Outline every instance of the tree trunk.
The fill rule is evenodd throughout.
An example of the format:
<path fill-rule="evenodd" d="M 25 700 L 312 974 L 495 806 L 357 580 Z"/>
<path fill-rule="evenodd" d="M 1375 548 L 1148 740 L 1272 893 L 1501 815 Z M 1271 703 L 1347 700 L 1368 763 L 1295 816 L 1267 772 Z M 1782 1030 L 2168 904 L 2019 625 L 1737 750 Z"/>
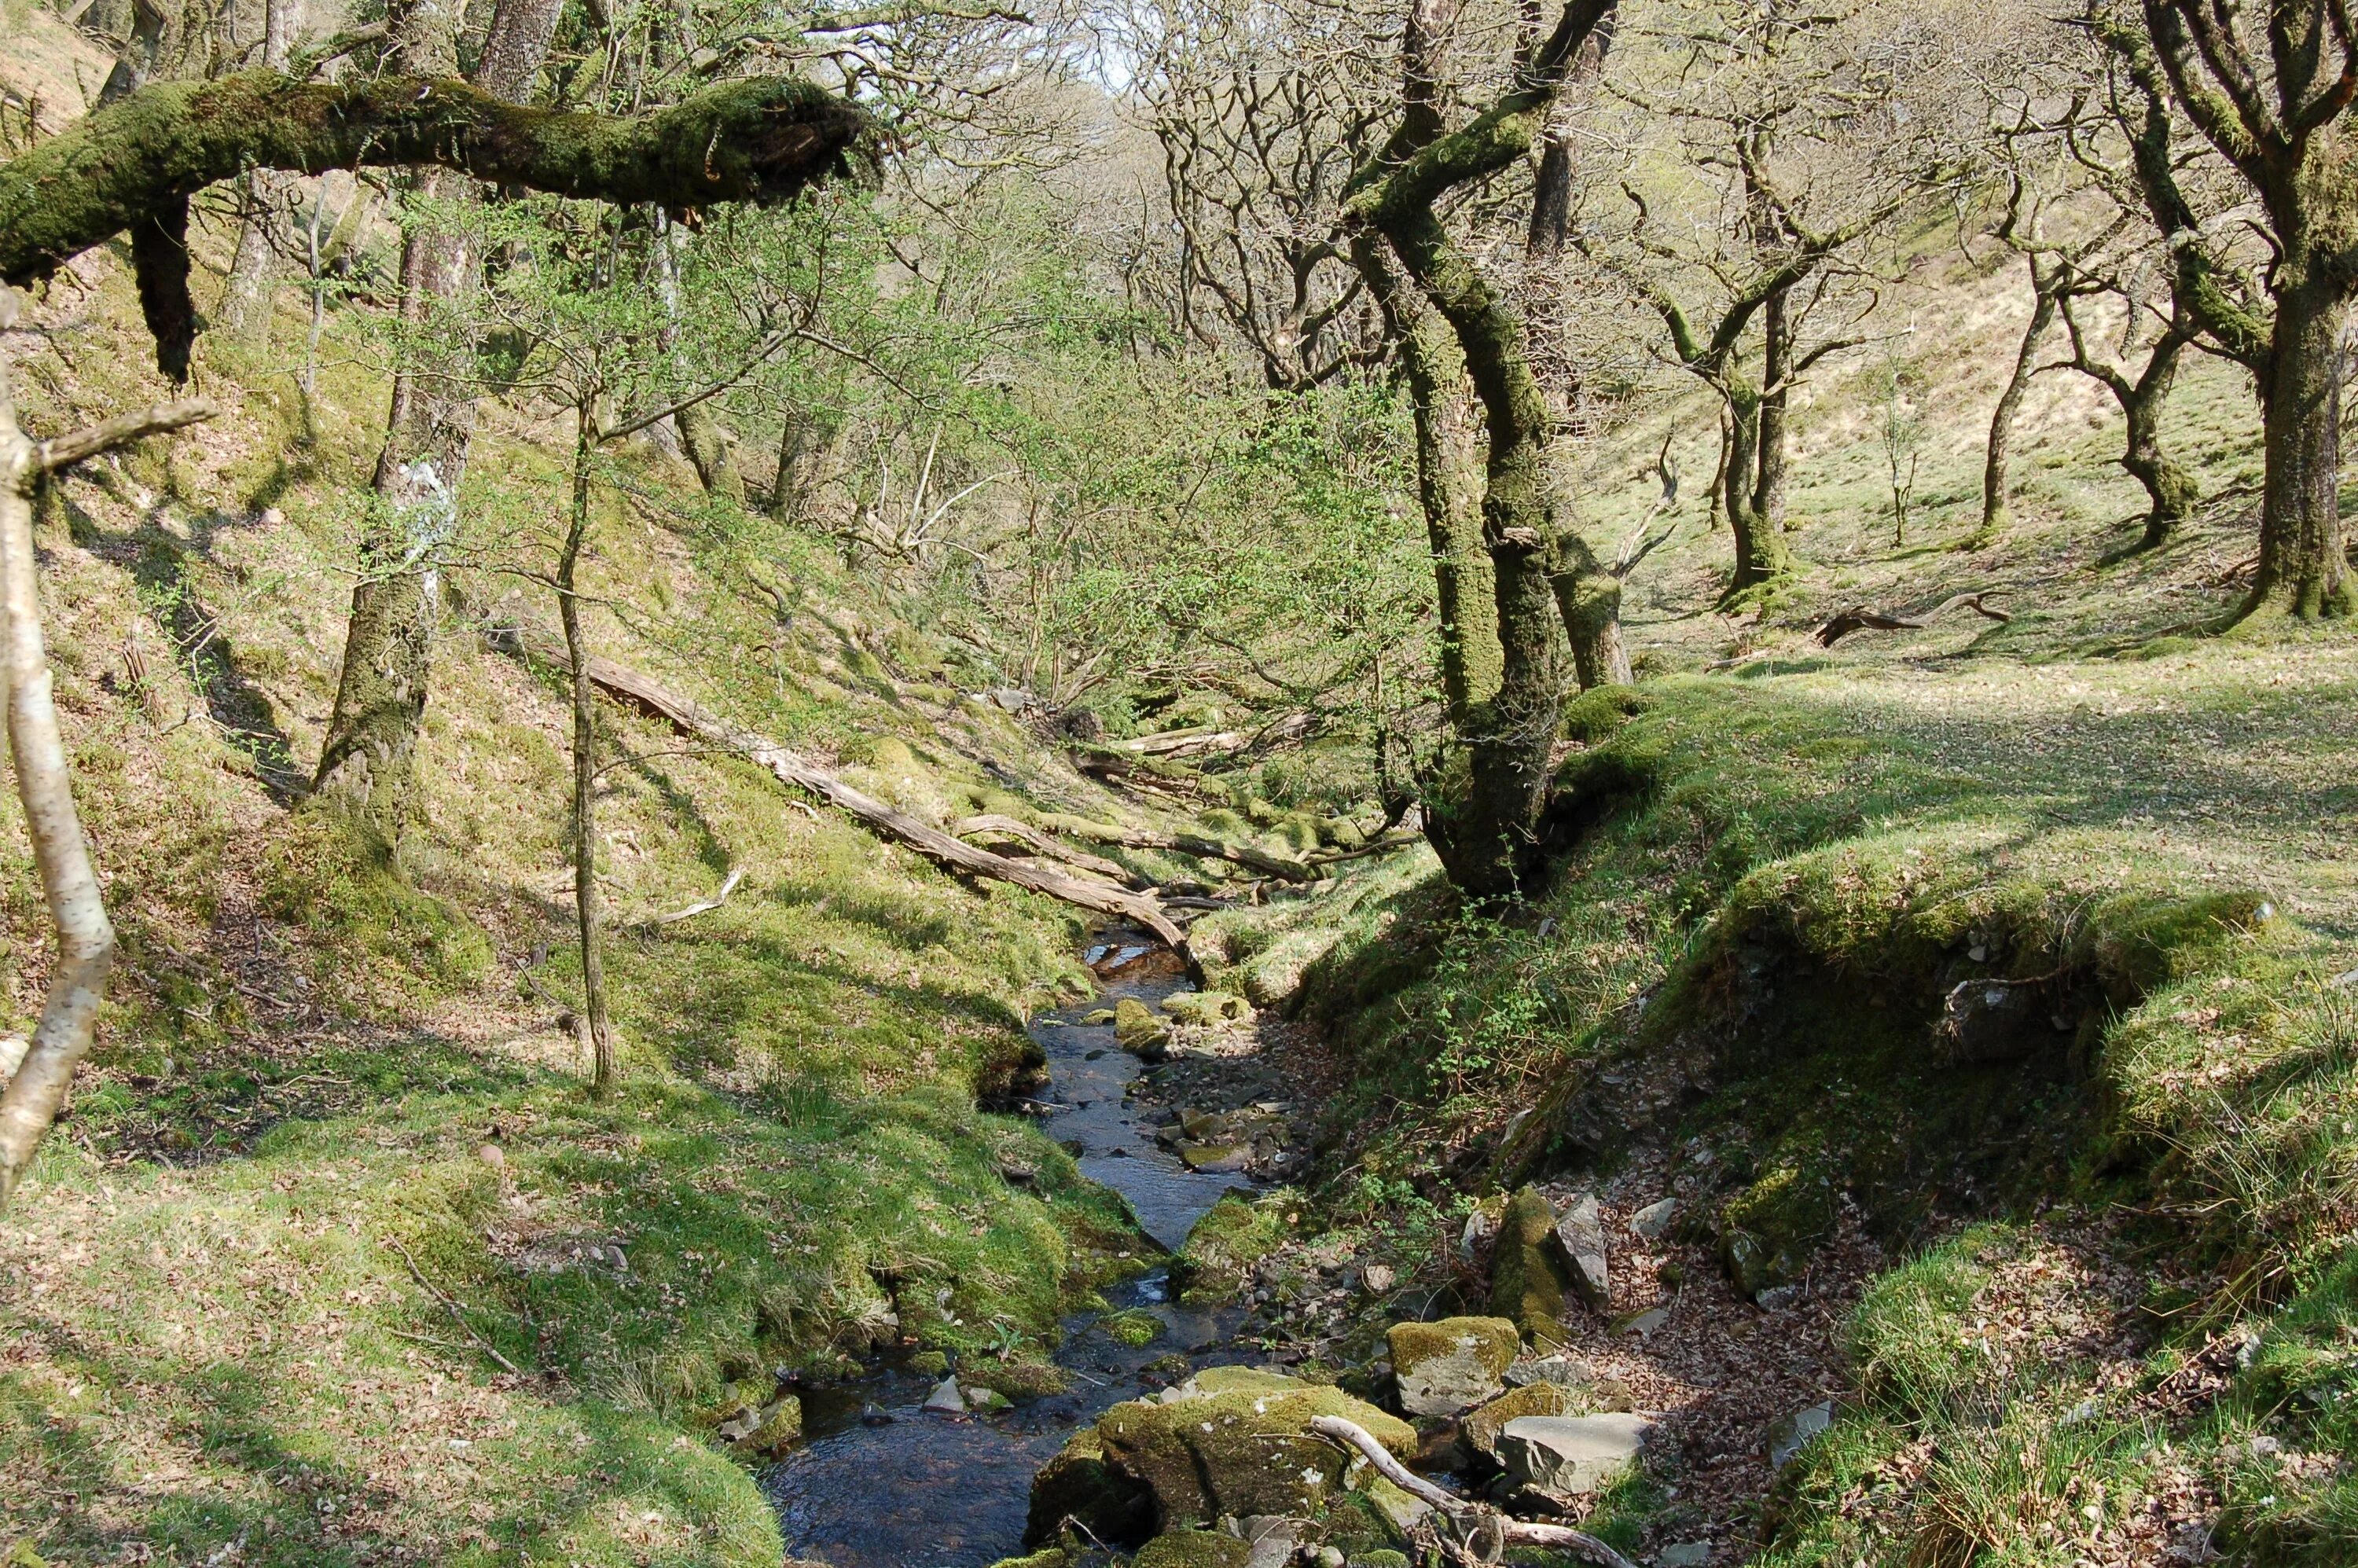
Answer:
<path fill-rule="evenodd" d="M 1758 438 L 1758 477 L 1755 484 L 1754 511 L 1767 529 L 1779 534 L 1786 529 L 1789 451 L 1790 381 L 1792 372 L 1794 330 L 1790 319 L 1790 290 L 1772 291 L 1763 306 L 1764 358 Z"/>
<path fill-rule="evenodd" d="M 706 400 L 682 409 L 673 416 L 682 447 L 706 492 L 742 503 L 746 493 L 734 460 L 735 437 Z M 663 241 L 657 248 L 658 284 L 667 320 L 660 343 L 667 353 L 675 345 L 683 308 L 679 292 L 679 263 L 688 238 L 683 226 L 672 223 L 659 204 L 654 211 L 654 222 Z"/>
<path fill-rule="evenodd" d="M 1735 542 L 1735 566 L 1730 583 L 1722 600 L 1723 605 L 1751 590 L 1791 574 L 1794 560 L 1779 529 L 1759 512 L 1761 412 L 1760 393 L 1745 381 L 1730 380 L 1722 387 L 1727 418 L 1726 451 L 1722 487 L 1723 502 Z"/>
<path fill-rule="evenodd" d="M 2163 336 L 2156 344 L 2137 382 L 2125 387 L 2121 401 L 2126 425 L 2126 438 L 2123 467 L 2145 487 L 2151 505 L 2138 549 L 2156 549 L 2168 544 L 2201 499 L 2199 482 L 2163 449 L 2160 440 L 2160 422 L 2186 339 L 2173 331 Z"/>
<path fill-rule="evenodd" d="M 587 406 L 580 410 L 568 527 L 554 576 L 569 665 L 573 724 L 572 846 L 576 906 L 585 1000 L 582 1029 L 591 1059 L 592 1094 L 603 1098 L 615 1084 L 616 1069 L 602 967 L 602 936 L 596 869 L 595 784 L 597 776 L 594 693 L 576 591 L 576 569 L 586 537 L 590 514 L 590 474 L 596 417 Z"/>
<path fill-rule="evenodd" d="M 1543 393 L 1530 368 L 1522 323 L 1428 210 L 1397 218 L 1389 227 L 1401 262 L 1454 330 L 1485 415 L 1489 442 L 1481 530 L 1492 573 L 1500 661 L 1499 687 L 1469 741 L 1467 784 L 1458 798 L 1428 810 L 1429 831 L 1455 885 L 1478 899 L 1504 898 L 1525 888 L 1540 868 L 1536 824 L 1547 783 L 1564 691 L 1557 630 L 1561 612 L 1553 590 L 1559 517 L 1548 450 L 1552 428 Z"/>
<path fill-rule="evenodd" d="M 2340 355 L 2345 305 L 2336 291 L 2320 280 L 2301 277 L 2302 265 L 2288 259 L 2279 276 L 2294 280 L 2278 287 L 2269 369 L 2262 386 L 2266 464 L 2258 568 L 2250 593 L 2237 612 L 2237 621 L 2289 617 L 2305 620 L 2349 615 L 2358 607 L 2345 557 L 2338 508 Z"/>
<path fill-rule="evenodd" d="M 56 950 L 40 1019 L 0 1095 L 0 1207 L 21 1184 L 69 1089 L 74 1071 L 92 1045 L 116 942 L 78 819 L 44 646 L 33 523 L 34 494 L 43 474 L 151 433 L 175 429 L 211 416 L 213 406 L 201 402 L 165 406 L 57 439 L 35 443 L 17 426 L 6 360 L 0 355 L 0 668 L 5 668 L 7 730 L 16 784 L 36 867 L 55 933 Z M 15 324 L 19 305 L 14 291 L 0 287 L 0 331 Z"/>
<path fill-rule="evenodd" d="M 295 181 L 279 171 L 256 169 L 241 178 L 242 227 L 217 316 L 221 328 L 255 348 L 266 345 L 272 317 L 273 288 L 278 266 L 278 250 L 272 232 L 282 200 Z M 265 0 L 265 16 L 261 64 L 266 70 L 284 71 L 295 32 L 299 25 L 301 0 Z"/>
<path fill-rule="evenodd" d="M 1381 235 L 1362 232 L 1354 241 L 1354 260 L 1390 320 L 1410 399 L 1415 434 L 1419 503 L 1425 523 L 1434 571 L 1441 679 L 1452 727 L 1470 734 L 1477 711 L 1496 696 L 1501 676 L 1497 611 L 1490 559 L 1483 543 L 1479 501 L 1474 482 L 1473 441 L 1464 409 L 1465 359 L 1451 327 L 1400 273 Z"/>
<path fill-rule="evenodd" d="M 415 784 L 415 749 L 430 684 L 431 645 L 438 588 L 436 560 L 456 529 L 458 500 L 475 425 L 475 344 L 465 309 L 479 276 L 479 261 L 467 232 L 428 224 L 409 231 L 403 254 L 401 313 L 408 351 L 395 372 L 384 445 L 373 475 L 374 502 L 361 543 L 361 577 L 353 590 L 338 691 L 315 780 L 315 799 L 352 824 L 362 844 L 389 861 Z M 558 7 L 555 0 L 502 0 L 479 64 L 486 93 L 503 103 L 523 98 L 544 60 Z M 395 64 L 417 75 L 451 75 L 457 69 L 456 13 L 427 1 L 398 14 Z M 428 170 L 417 181 L 421 199 L 473 199 L 473 185 L 445 170 Z"/>
<path fill-rule="evenodd" d="M 2057 311 L 2057 296 L 2041 276 L 2036 255 L 2029 258 L 2035 307 L 2019 345 L 2017 360 L 1994 412 L 1985 448 L 1982 513 L 1979 527 L 1963 547 L 1975 550 L 1995 542 L 2011 524 L 2007 496 L 2010 446 L 2014 427 L 2035 368 L 2038 351 L 2053 326 Z"/>

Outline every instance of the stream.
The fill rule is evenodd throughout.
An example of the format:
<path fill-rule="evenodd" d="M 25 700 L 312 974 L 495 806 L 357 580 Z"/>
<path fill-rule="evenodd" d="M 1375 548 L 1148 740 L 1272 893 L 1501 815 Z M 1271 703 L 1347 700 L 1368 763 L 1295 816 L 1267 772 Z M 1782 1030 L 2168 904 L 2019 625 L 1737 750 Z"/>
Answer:
<path fill-rule="evenodd" d="M 1142 1369 L 1177 1351 L 1205 1364 L 1232 1358 L 1226 1343 L 1241 1314 L 1184 1310 L 1169 1301 L 1167 1270 L 1158 1267 L 1104 1292 L 1114 1311 L 1142 1307 L 1163 1320 L 1166 1331 L 1142 1348 L 1120 1345 L 1095 1327 L 1096 1314 L 1068 1318 L 1057 1362 L 1073 1374 L 1070 1390 L 993 1417 L 946 1417 L 920 1408 L 935 1379 L 891 1368 L 855 1383 L 804 1390 L 806 1444 L 763 1474 L 762 1486 L 777 1510 L 790 1554 L 835 1568 L 980 1568 L 1020 1552 L 1033 1474 L 1079 1429 L 1115 1404 L 1147 1392 Z M 1240 1184 L 1239 1177 L 1194 1173 L 1162 1146 L 1125 1098 L 1144 1065 L 1116 1044 L 1111 1025 L 1081 1025 L 1079 1019 L 1132 996 L 1151 1006 L 1188 987 L 1182 979 L 1153 970 L 1161 952 L 1118 931 L 1087 955 L 1103 979 L 1100 996 L 1037 1015 L 1027 1027 L 1046 1054 L 1050 1082 L 1034 1098 L 1051 1106 L 1044 1130 L 1067 1146 L 1077 1144 L 1081 1173 L 1124 1196 L 1147 1235 L 1174 1250 L 1222 1194 Z"/>

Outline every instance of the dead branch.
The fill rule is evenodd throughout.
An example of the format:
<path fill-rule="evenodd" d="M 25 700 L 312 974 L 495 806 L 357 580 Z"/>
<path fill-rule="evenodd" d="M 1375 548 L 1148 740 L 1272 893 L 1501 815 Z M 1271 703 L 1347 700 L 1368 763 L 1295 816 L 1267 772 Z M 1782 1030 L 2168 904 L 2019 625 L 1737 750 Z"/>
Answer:
<path fill-rule="evenodd" d="M 957 838 L 996 837 L 1019 841 L 1039 853 L 1054 858 L 1092 875 L 1140 890 L 1149 885 L 1146 881 L 1113 861 L 1073 849 L 1031 825 L 1005 816 L 987 814 L 965 818 L 952 825 L 950 831 Z"/>
<path fill-rule="evenodd" d="M 66 1096 L 75 1068 L 90 1047 L 117 946 L 76 811 L 45 650 L 32 525 L 32 495 L 42 473 L 52 466 L 44 450 L 90 455 L 136 436 L 204 418 L 212 409 L 183 406 L 166 418 L 157 410 L 108 423 L 59 443 L 36 444 L 19 428 L 5 360 L 0 360 L 0 658 L 5 661 L 8 739 L 35 862 L 56 933 L 57 957 L 41 1015 L 22 1061 L 0 1095 L 0 1206 L 4 1206 L 21 1181 Z M 14 291 L 0 287 L 0 330 L 14 323 L 19 306 Z"/>
<path fill-rule="evenodd" d="M 1355 1450 L 1387 1480 L 1436 1509 L 1455 1517 L 1490 1513 L 1484 1506 L 1447 1491 L 1409 1469 L 1358 1424 L 1338 1416 L 1317 1416 L 1310 1422 L 1310 1431 Z M 1636 1568 L 1635 1564 L 1603 1541 L 1575 1529 L 1502 1518 L 1498 1519 L 1506 1543 L 1535 1545 L 1570 1552 L 1602 1568 Z"/>
<path fill-rule="evenodd" d="M 1096 823 L 1076 817 L 1058 817 L 1058 829 L 1098 842 L 1178 853 L 1191 858 L 1225 860 L 1282 881 L 1302 882 L 1316 880 L 1317 872 L 1307 864 L 1270 854 L 1252 846 L 1196 836 Z"/>
<path fill-rule="evenodd" d="M 1829 647 L 1853 633 L 1863 630 L 1920 629 L 1952 609 L 1966 608 L 1987 619 L 2003 623 L 2010 622 L 2012 616 L 1985 603 L 1986 599 L 2000 590 L 1993 589 L 1954 596 L 1914 619 L 1878 611 L 1867 606 L 1857 606 L 1831 617 L 1813 635 L 1822 645 Z"/>
<path fill-rule="evenodd" d="M 654 917 L 647 924 L 657 926 L 665 925 L 719 909 L 744 876 L 743 868 L 731 868 L 714 897 L 696 903 L 672 913 Z"/>
<path fill-rule="evenodd" d="M 521 1378 L 526 1375 L 493 1346 L 471 1325 L 456 1302 L 427 1278 L 405 1245 L 395 1237 L 388 1235 L 385 1239 L 402 1257 L 412 1276 L 446 1312 L 457 1325 L 482 1352 L 512 1375 Z"/>
<path fill-rule="evenodd" d="M 982 849 L 865 795 L 838 776 L 771 740 L 740 729 L 640 673 L 593 655 L 585 666 L 590 683 L 609 697 L 666 722 L 683 734 L 730 750 L 764 768 L 783 784 L 819 797 L 883 836 L 898 841 L 952 871 L 1006 881 L 1098 913 L 1119 916 L 1147 927 L 1178 954 L 1192 978 L 1200 983 L 1202 972 L 1184 933 L 1152 896 L 1076 877 Z M 552 664 L 569 668 L 562 644 L 549 635 L 520 627 L 503 628 L 505 639 Z"/>

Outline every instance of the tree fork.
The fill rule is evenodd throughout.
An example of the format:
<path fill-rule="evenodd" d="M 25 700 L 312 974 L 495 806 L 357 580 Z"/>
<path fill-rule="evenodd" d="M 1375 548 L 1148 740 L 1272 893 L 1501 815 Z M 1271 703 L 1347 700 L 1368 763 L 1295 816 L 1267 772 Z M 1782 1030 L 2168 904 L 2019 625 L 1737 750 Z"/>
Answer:
<path fill-rule="evenodd" d="M 633 116 L 608 116 L 514 106 L 461 80 L 403 75 L 345 83 L 299 82 L 275 71 L 251 71 L 210 81 L 153 84 L 105 107 L 0 168 L 0 281 L 21 286 L 47 278 L 70 258 L 132 229 L 144 306 L 166 373 L 184 378 L 194 321 L 184 245 L 167 246 L 150 262 L 140 249 L 177 236 L 172 218 L 196 191 L 257 168 L 313 175 L 357 167 L 438 165 L 491 182 L 622 204 L 655 203 L 676 212 L 728 201 L 784 202 L 822 178 L 871 169 L 878 156 L 871 122 L 856 105 L 806 81 L 770 78 L 719 83 L 673 106 Z"/>

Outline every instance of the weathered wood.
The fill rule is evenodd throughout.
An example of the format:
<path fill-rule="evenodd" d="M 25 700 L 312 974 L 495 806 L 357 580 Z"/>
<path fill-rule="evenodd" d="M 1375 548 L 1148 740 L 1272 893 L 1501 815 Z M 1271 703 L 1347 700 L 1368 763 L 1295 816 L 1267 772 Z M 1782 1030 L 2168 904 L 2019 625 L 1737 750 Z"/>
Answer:
<path fill-rule="evenodd" d="M 210 406 L 157 408 L 44 444 L 31 441 L 17 425 L 5 360 L 0 358 L 0 662 L 5 669 L 7 729 L 16 783 L 38 871 L 56 935 L 57 950 L 40 1020 L 0 1099 L 0 1206 L 20 1184 L 66 1096 L 74 1072 L 90 1047 L 117 946 L 77 815 L 45 651 L 32 522 L 32 494 L 42 472 L 155 431 L 178 427 L 211 413 Z M 19 305 L 14 291 L 0 287 L 0 329 L 14 323 Z"/>
<path fill-rule="evenodd" d="M 1407 1468 L 1362 1427 L 1342 1416 L 1316 1416 L 1310 1422 L 1310 1431 L 1355 1450 L 1387 1480 L 1438 1510 L 1455 1516 L 1489 1512 L 1485 1506 L 1452 1493 Z M 1498 1520 L 1507 1543 L 1526 1544 L 1572 1552 L 1601 1568 L 1637 1568 L 1628 1559 L 1600 1539 L 1571 1528 L 1502 1518 Z"/>
<path fill-rule="evenodd" d="M 591 684 L 612 697 L 667 723 L 684 734 L 750 759 L 788 785 L 821 798 L 873 830 L 900 842 L 951 870 L 1009 882 L 1095 912 L 1133 921 L 1152 932 L 1180 956 L 1191 978 L 1200 982 L 1203 973 L 1184 932 L 1152 896 L 1001 855 L 972 845 L 868 795 L 832 773 L 771 740 L 741 729 L 641 673 L 592 655 L 584 667 Z M 504 633 L 536 655 L 563 665 L 564 648 L 545 634 L 510 627 Z"/>
<path fill-rule="evenodd" d="M 1055 824 L 1060 830 L 1100 843 L 1174 852 L 1196 859 L 1226 860 L 1282 881 L 1303 882 L 1317 880 L 1318 872 L 1306 863 L 1272 855 L 1253 846 L 1196 836 L 1096 823 L 1079 817 L 1059 817 Z"/>
<path fill-rule="evenodd" d="M 1094 876 L 1136 889 L 1146 887 L 1146 881 L 1117 863 L 1070 847 L 1032 826 L 1007 816 L 986 814 L 963 819 L 952 825 L 950 831 L 962 839 L 990 836 L 1022 842 L 1038 853 L 1054 858 Z"/>

